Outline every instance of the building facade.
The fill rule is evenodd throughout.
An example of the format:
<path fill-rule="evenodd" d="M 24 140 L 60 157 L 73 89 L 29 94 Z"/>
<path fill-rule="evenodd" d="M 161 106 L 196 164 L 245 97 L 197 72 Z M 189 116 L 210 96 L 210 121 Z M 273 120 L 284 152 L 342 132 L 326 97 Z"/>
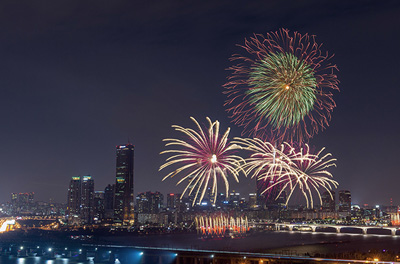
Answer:
<path fill-rule="evenodd" d="M 339 193 L 339 204 L 338 209 L 339 213 L 345 213 L 350 214 L 351 210 L 351 195 L 350 191 L 346 190 L 340 190 Z"/>
<path fill-rule="evenodd" d="M 335 212 L 336 210 L 335 193 L 334 189 L 329 191 L 325 191 L 322 195 L 322 210 L 326 212 Z"/>
<path fill-rule="evenodd" d="M 92 224 L 94 217 L 94 181 L 91 176 L 75 176 L 71 179 L 68 191 L 67 211 L 68 219 L 70 224 Z"/>
<path fill-rule="evenodd" d="M 116 178 L 114 200 L 114 224 L 119 225 L 132 225 L 134 222 L 134 146 L 130 144 L 125 145 L 121 145 L 117 146 L 116 153 Z"/>

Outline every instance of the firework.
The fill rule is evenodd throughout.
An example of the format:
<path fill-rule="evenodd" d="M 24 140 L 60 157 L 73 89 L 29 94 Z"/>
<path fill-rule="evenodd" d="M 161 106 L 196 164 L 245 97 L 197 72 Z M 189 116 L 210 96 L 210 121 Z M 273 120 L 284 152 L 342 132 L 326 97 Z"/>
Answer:
<path fill-rule="evenodd" d="M 235 143 L 244 146 L 242 147 L 252 153 L 243 167 L 246 174 L 257 178 L 258 181 L 268 182 L 263 193 L 267 193 L 274 189 L 279 190 L 275 199 L 278 199 L 285 190 L 289 193 L 286 200 L 286 206 L 292 195 L 296 189 L 300 190 L 306 200 L 307 206 L 313 208 L 314 204 L 313 199 L 313 192 L 315 192 L 322 205 L 322 200 L 320 190 L 322 189 L 328 191 L 332 198 L 330 190 L 338 186 L 331 173 L 326 170 L 330 167 L 335 166 L 336 159 L 332 158 L 330 153 L 322 155 L 324 147 L 316 154 L 312 154 L 308 145 L 304 144 L 298 151 L 289 144 L 285 142 L 278 148 L 268 142 L 264 142 L 259 139 L 247 139 L 235 138 Z"/>
<path fill-rule="evenodd" d="M 175 125 L 172 126 L 175 130 L 181 132 L 186 136 L 186 140 L 180 139 L 164 139 L 166 146 L 175 146 L 179 149 L 172 149 L 163 151 L 159 154 L 172 154 L 166 159 L 166 163 L 161 166 L 159 170 L 174 165 L 179 167 L 166 175 L 162 180 L 177 175 L 183 175 L 177 184 L 187 181 L 188 183 L 182 194 L 181 199 L 187 191 L 189 195 L 194 195 L 193 206 L 198 200 L 199 204 L 202 200 L 210 183 L 212 183 L 211 190 L 212 203 L 215 203 L 218 179 L 222 179 L 225 185 L 226 195 L 228 195 L 229 186 L 228 177 L 230 174 L 238 182 L 238 177 L 241 166 L 244 161 L 240 156 L 233 155 L 234 151 L 239 146 L 228 143 L 229 127 L 221 137 L 220 132 L 220 124 L 218 121 L 212 122 L 207 116 L 208 125 L 208 129 L 204 130 L 192 116 L 191 118 L 196 125 L 198 131 L 189 128 L 185 128 Z"/>
<path fill-rule="evenodd" d="M 231 233 L 239 234 L 243 234 L 250 230 L 247 217 L 227 217 L 222 215 L 220 216 L 196 216 L 195 221 L 196 227 L 198 234 L 205 235 L 209 235 L 224 236 L 227 231 Z"/>
<path fill-rule="evenodd" d="M 253 136 L 275 141 L 304 142 L 327 126 L 331 116 L 331 112 L 336 105 L 332 97 L 331 90 L 338 90 L 338 80 L 335 74 L 336 66 L 329 64 L 330 56 L 321 52 L 321 46 L 315 42 L 314 36 L 302 35 L 296 32 L 292 33 L 285 29 L 269 33 L 265 37 L 258 34 L 246 41 L 243 47 L 249 56 L 233 55 L 231 59 L 240 63 L 229 68 L 233 72 L 225 86 L 228 98 L 225 104 L 232 116 L 234 123 L 244 128 L 243 133 L 248 133 Z"/>

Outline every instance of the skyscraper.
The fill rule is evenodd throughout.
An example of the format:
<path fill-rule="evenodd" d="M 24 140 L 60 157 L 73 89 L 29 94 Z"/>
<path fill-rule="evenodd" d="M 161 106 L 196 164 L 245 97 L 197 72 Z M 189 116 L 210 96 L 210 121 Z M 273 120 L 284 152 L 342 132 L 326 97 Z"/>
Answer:
<path fill-rule="evenodd" d="M 93 223 L 94 215 L 94 181 L 91 176 L 83 176 L 81 180 L 81 205 L 80 216 L 83 223 L 85 223 L 89 224 Z"/>
<path fill-rule="evenodd" d="M 95 191 L 94 194 L 94 221 L 96 222 L 100 222 L 104 220 L 105 210 L 105 192 L 103 191 Z"/>
<path fill-rule="evenodd" d="M 80 212 L 81 194 L 81 180 L 80 176 L 76 176 L 71 179 L 68 191 L 67 211 L 67 215 L 69 215 L 69 217 L 75 216 L 79 216 Z"/>
<path fill-rule="evenodd" d="M 345 212 L 350 213 L 351 209 L 351 195 L 350 191 L 346 190 L 340 190 L 339 193 L 339 212 Z"/>
<path fill-rule="evenodd" d="M 176 202 L 176 195 L 174 193 L 170 193 L 168 194 L 167 195 L 167 209 L 171 211 L 172 211 L 177 207 Z"/>
<path fill-rule="evenodd" d="M 110 184 L 106 186 L 104 192 L 104 209 L 105 213 L 104 217 L 106 221 L 111 222 L 113 221 L 114 211 L 114 198 L 115 188 L 115 184 Z"/>
<path fill-rule="evenodd" d="M 75 223 L 79 224 L 81 223 L 85 224 L 89 224 L 93 223 L 94 213 L 94 181 L 91 176 L 85 176 L 81 177 L 79 176 L 75 176 L 71 179 L 68 191 L 67 212 L 68 217 L 70 223 Z"/>
<path fill-rule="evenodd" d="M 336 203 L 335 202 L 335 191 L 333 190 L 329 190 L 331 191 L 325 191 L 322 195 L 322 210 L 324 211 L 331 212 L 335 212 Z"/>
<path fill-rule="evenodd" d="M 145 193 L 139 193 L 136 197 L 137 212 L 139 213 L 152 214 L 156 214 L 160 212 L 163 206 L 163 202 L 164 198 L 162 194 L 159 192 L 151 192 L 149 191 Z"/>
<path fill-rule="evenodd" d="M 133 224 L 134 218 L 134 146 L 128 143 L 127 145 L 123 145 L 117 146 L 116 153 L 116 181 L 115 188 L 114 211 L 114 223 L 118 225 L 129 225 Z"/>

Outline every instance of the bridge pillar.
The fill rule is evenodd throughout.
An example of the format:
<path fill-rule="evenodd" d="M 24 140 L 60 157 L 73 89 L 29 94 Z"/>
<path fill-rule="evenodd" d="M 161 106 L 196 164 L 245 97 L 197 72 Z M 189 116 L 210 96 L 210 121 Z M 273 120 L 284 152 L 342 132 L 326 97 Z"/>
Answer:
<path fill-rule="evenodd" d="M 362 231 L 363 229 L 363 234 L 367 234 L 367 228 L 363 228 Z"/>
<path fill-rule="evenodd" d="M 312 232 L 316 232 L 316 230 L 317 226 L 311 226 L 312 230 Z"/>
<path fill-rule="evenodd" d="M 336 232 L 339 233 L 340 233 L 341 229 L 341 227 L 336 227 Z"/>
<path fill-rule="evenodd" d="M 279 224 L 275 224 L 276 231 L 280 231 L 280 225 Z"/>
<path fill-rule="evenodd" d="M 293 231 L 293 225 L 289 225 L 289 231 Z"/>
<path fill-rule="evenodd" d="M 391 234 L 392 236 L 396 236 L 396 233 L 397 229 L 393 228 L 391 230 Z"/>

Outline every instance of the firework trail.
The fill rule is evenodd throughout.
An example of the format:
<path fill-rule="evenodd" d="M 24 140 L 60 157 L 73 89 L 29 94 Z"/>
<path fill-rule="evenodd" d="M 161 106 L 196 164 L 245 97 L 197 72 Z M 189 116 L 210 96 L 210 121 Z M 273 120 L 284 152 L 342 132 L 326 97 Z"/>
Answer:
<path fill-rule="evenodd" d="M 213 199 L 212 203 L 215 203 L 218 178 L 222 179 L 225 185 L 226 194 L 228 197 L 229 186 L 228 175 L 232 175 L 234 179 L 238 182 L 239 173 L 244 159 L 233 154 L 239 146 L 228 143 L 229 127 L 221 137 L 220 132 L 220 124 L 218 121 L 212 122 L 207 116 L 208 125 L 208 129 L 204 130 L 195 119 L 191 117 L 192 121 L 196 124 L 197 130 L 174 125 L 172 126 L 175 130 L 183 133 L 187 139 L 164 139 L 167 147 L 171 146 L 178 147 L 178 149 L 171 149 L 163 151 L 159 154 L 170 154 L 165 163 L 158 169 L 160 170 L 173 165 L 179 166 L 164 177 L 163 180 L 179 174 L 183 177 L 178 181 L 177 185 L 187 180 L 187 185 L 182 194 L 181 199 L 187 191 L 189 196 L 194 194 L 193 206 L 197 200 L 199 204 L 203 199 L 206 191 L 210 183 L 212 183 L 211 189 Z"/>
<path fill-rule="evenodd" d="M 329 63 L 331 56 L 322 53 L 321 46 L 315 42 L 315 37 L 307 34 L 303 35 L 297 32 L 291 33 L 284 28 L 276 32 L 267 33 L 266 37 L 256 34 L 241 46 L 247 52 L 247 56 L 233 55 L 231 60 L 239 63 L 229 68 L 232 72 L 225 85 L 227 97 L 226 105 L 234 123 L 244 128 L 243 133 L 271 141 L 305 142 L 311 137 L 327 126 L 333 109 L 336 105 L 332 97 L 331 91 L 338 90 L 338 80 L 335 74 L 336 66 Z"/>
<path fill-rule="evenodd" d="M 259 139 L 249 139 L 235 138 L 234 143 L 251 152 L 251 156 L 247 158 L 243 168 L 246 174 L 257 178 L 258 181 L 266 181 L 272 183 L 267 185 L 263 193 L 268 192 L 275 188 L 279 188 L 279 192 L 275 199 L 279 198 L 283 191 L 288 191 L 289 195 L 287 197 L 286 206 L 295 190 L 300 190 L 306 201 L 308 208 L 314 206 L 313 195 L 314 191 L 322 205 L 322 199 L 320 189 L 324 189 L 329 191 L 338 186 L 331 173 L 326 170 L 330 167 L 335 166 L 336 159 L 332 158 L 330 153 L 322 155 L 324 147 L 316 154 L 312 154 L 308 145 L 306 144 L 298 150 L 285 142 L 277 148 L 269 142 L 265 142 Z"/>

